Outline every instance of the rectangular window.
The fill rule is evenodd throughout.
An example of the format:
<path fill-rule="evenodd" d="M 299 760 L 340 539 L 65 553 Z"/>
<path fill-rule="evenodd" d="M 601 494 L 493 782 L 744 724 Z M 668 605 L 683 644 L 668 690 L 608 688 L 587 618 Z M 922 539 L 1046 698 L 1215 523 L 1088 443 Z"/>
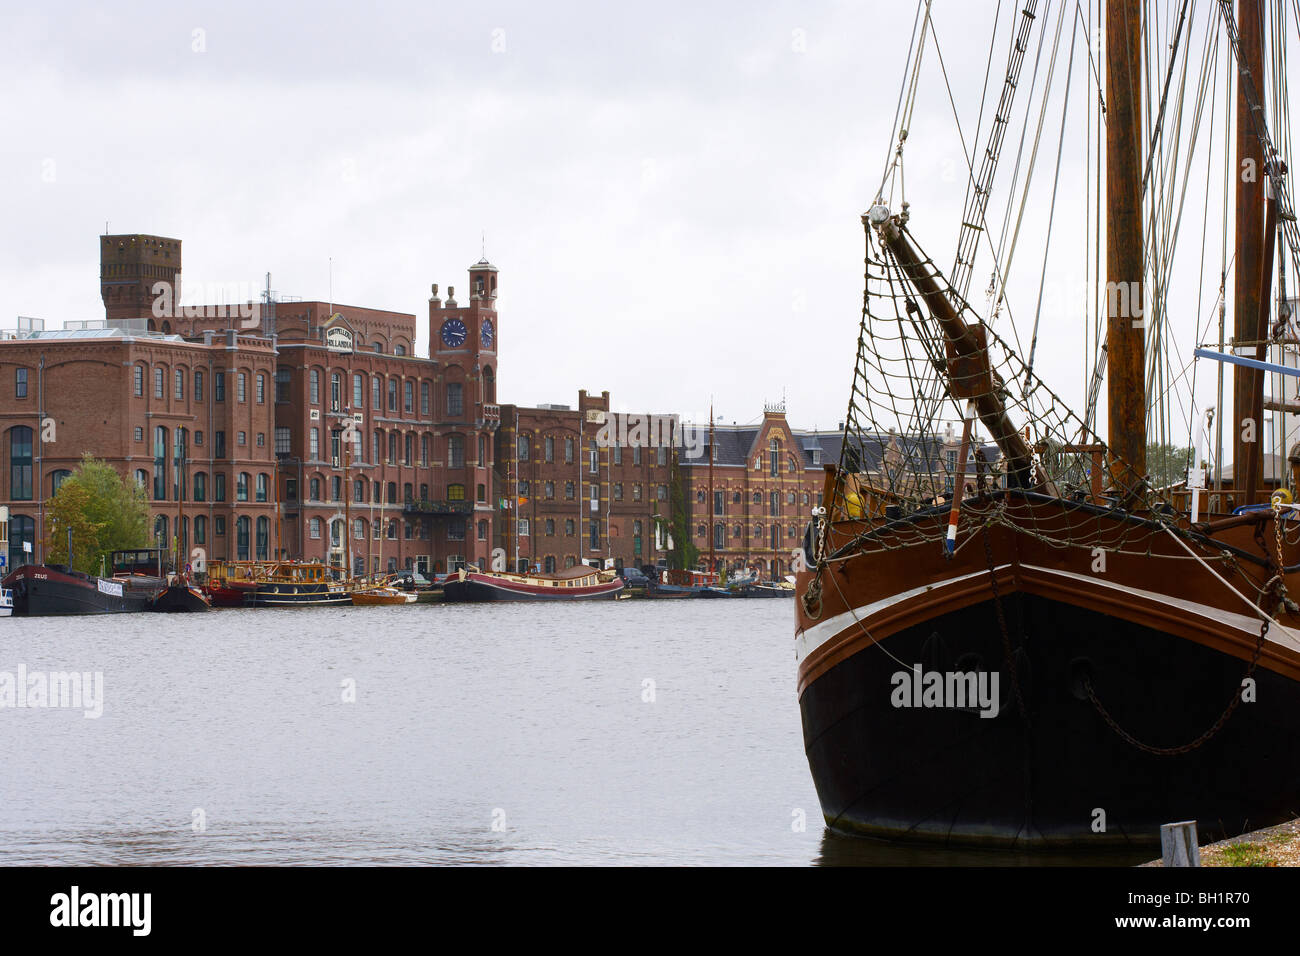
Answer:
<path fill-rule="evenodd" d="M 522 537 L 529 537 L 529 519 L 525 518 L 520 518 L 518 522 L 518 534 Z"/>
<path fill-rule="evenodd" d="M 713 513 L 717 515 L 721 515 L 725 513 L 724 508 L 725 493 L 720 491 L 714 491 L 714 504 Z"/>
<path fill-rule="evenodd" d="M 216 472 L 213 477 L 213 500 L 216 502 L 224 502 L 226 499 L 226 475 L 222 472 Z M 217 517 L 217 522 L 221 522 L 223 519 Z M 219 523 L 218 528 L 223 527 Z M 223 533 L 219 530 L 218 533 Z"/>
<path fill-rule="evenodd" d="M 622 447 L 621 445 L 615 445 L 613 448 L 613 463 L 617 466 L 621 466 L 623 462 Z"/>
<path fill-rule="evenodd" d="M 214 432 L 214 457 L 219 459 L 226 457 L 225 431 L 219 430 Z"/>
<path fill-rule="evenodd" d="M 589 444 L 589 469 L 590 473 L 594 474 L 598 473 L 598 468 L 599 464 L 598 457 L 598 447 L 596 441 L 592 440 Z"/>
<path fill-rule="evenodd" d="M 667 447 L 663 445 L 659 445 L 657 448 L 657 465 L 664 466 L 667 464 Z"/>
<path fill-rule="evenodd" d="M 225 398 L 225 375 L 224 371 L 216 371 L 214 374 L 214 400 L 217 402 L 224 402 Z"/>
<path fill-rule="evenodd" d="M 591 550 L 598 550 L 600 546 L 599 521 L 595 519 L 589 520 L 589 546 Z"/>
<path fill-rule="evenodd" d="M 176 369 L 174 373 L 174 398 L 179 401 L 184 401 L 184 372 L 180 369 Z"/>
<path fill-rule="evenodd" d="M 144 367 L 137 364 L 134 368 L 134 396 L 143 396 L 144 392 Z"/>
<path fill-rule="evenodd" d="M 364 376 L 358 373 L 353 375 L 353 411 L 359 411 L 364 409 Z"/>
<path fill-rule="evenodd" d="M 154 373 L 154 397 L 161 400 L 164 396 L 163 392 L 164 388 L 163 377 L 163 372 L 162 368 L 155 368 Z"/>
<path fill-rule="evenodd" d="M 17 368 L 15 374 L 15 398 L 26 398 L 28 391 L 28 370 L 25 368 Z"/>
<path fill-rule="evenodd" d="M 265 376 L 259 373 L 256 377 L 255 388 L 256 403 L 260 405 L 265 403 Z"/>
<path fill-rule="evenodd" d="M 275 430 L 275 450 L 277 455 L 284 455 L 286 456 L 291 454 L 291 432 L 290 428 L 282 426 L 277 426 Z"/>
<path fill-rule="evenodd" d="M 431 389 L 428 382 L 422 382 L 420 389 L 420 411 L 422 416 L 429 416 L 431 413 Z"/>
<path fill-rule="evenodd" d="M 246 432 L 242 431 L 237 431 L 237 444 L 240 446 L 246 446 Z"/>
<path fill-rule="evenodd" d="M 406 381 L 403 386 L 404 396 L 404 412 L 409 415 L 414 413 L 414 383 L 410 381 Z"/>
<path fill-rule="evenodd" d="M 394 378 L 388 380 L 388 407 L 389 411 L 397 411 L 397 380 Z"/>
<path fill-rule="evenodd" d="M 380 378 L 377 376 L 372 379 L 372 411 L 377 414 L 382 411 L 382 387 Z"/>
<path fill-rule="evenodd" d="M 202 401 L 204 396 L 203 391 L 204 380 L 203 379 L 203 372 L 196 370 L 193 377 L 193 396 L 195 401 Z"/>
<path fill-rule="evenodd" d="M 276 369 L 276 403 L 287 403 L 290 399 L 291 371 L 288 367 L 281 367 Z"/>
<path fill-rule="evenodd" d="M 449 383 L 447 386 L 447 415 L 450 417 L 457 417 L 463 415 L 463 389 L 461 383 Z"/>
<path fill-rule="evenodd" d="M 246 403 L 246 374 L 241 372 L 237 374 L 237 403 Z"/>
<path fill-rule="evenodd" d="M 641 447 L 638 445 L 633 447 L 633 466 L 642 466 L 642 452 Z"/>
<path fill-rule="evenodd" d="M 319 430 L 316 428 L 311 428 L 309 432 L 309 460 L 318 460 L 320 451 L 319 444 Z"/>

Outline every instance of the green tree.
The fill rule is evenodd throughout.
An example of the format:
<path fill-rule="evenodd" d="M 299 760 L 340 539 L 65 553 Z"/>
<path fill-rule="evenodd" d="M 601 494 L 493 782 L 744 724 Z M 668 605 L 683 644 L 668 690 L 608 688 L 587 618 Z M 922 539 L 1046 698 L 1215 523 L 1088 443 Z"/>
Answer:
<path fill-rule="evenodd" d="M 675 453 L 673 459 L 673 473 L 670 483 L 670 511 L 667 522 L 673 545 L 668 557 L 668 565 L 674 569 L 688 569 L 696 566 L 701 552 L 693 545 L 690 513 L 685 498 L 684 481 Z"/>
<path fill-rule="evenodd" d="M 1189 447 L 1183 447 L 1170 444 L 1150 443 L 1146 447 L 1147 470 L 1153 488 L 1162 488 L 1184 481 L 1192 460 L 1193 450 Z"/>
<path fill-rule="evenodd" d="M 68 530 L 72 529 L 73 567 L 88 573 L 98 573 L 103 557 L 114 550 L 144 547 L 148 545 L 148 503 L 142 488 L 124 481 L 113 467 L 86 454 L 73 473 L 61 483 L 58 493 L 47 503 L 48 535 L 45 545 L 46 558 L 53 563 L 67 563 Z"/>

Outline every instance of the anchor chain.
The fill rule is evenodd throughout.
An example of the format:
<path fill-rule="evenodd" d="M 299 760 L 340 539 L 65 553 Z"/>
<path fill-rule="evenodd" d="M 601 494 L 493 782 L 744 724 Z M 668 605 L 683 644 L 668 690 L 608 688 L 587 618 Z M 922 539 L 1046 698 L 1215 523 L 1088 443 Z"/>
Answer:
<path fill-rule="evenodd" d="M 1248 668 L 1236 687 L 1232 699 L 1213 725 L 1194 740 L 1176 747 L 1156 747 L 1140 741 L 1121 727 L 1100 702 L 1088 676 L 1084 677 L 1084 686 L 1092 704 L 1104 721 L 1127 743 L 1141 751 L 1160 756 L 1175 756 L 1190 752 L 1212 739 L 1224 726 L 1242 700 L 1242 685 L 1254 675 L 1274 615 L 1295 605 L 1288 597 L 1281 569 L 1284 565 L 1280 513 L 1280 502 L 1274 501 L 1273 506 L 1278 563 L 1275 569 L 1261 528 L 1256 528 L 1255 537 L 1263 552 L 1268 570 L 1274 572 L 1261 593 L 1260 604 L 1264 617 Z M 1275 598 L 1271 610 L 1265 600 L 1270 594 Z"/>

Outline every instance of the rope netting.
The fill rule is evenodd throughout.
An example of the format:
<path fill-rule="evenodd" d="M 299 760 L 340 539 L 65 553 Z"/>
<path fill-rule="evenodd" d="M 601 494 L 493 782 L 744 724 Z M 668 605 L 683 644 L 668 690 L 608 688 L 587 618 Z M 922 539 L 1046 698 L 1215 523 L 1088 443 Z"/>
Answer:
<path fill-rule="evenodd" d="M 954 496 L 958 497 L 963 520 L 981 525 L 1006 523 L 1055 547 L 1105 547 L 1108 552 L 1150 553 L 1151 532 L 1166 528 L 1184 537 L 1186 518 L 1179 529 L 1180 490 L 1155 487 L 1146 475 L 1136 476 L 1112 456 L 1105 442 L 1025 365 L 1015 349 L 982 322 L 907 230 L 907 210 L 890 220 L 913 259 L 903 257 L 864 216 L 866 243 L 864 299 L 852 388 L 842 435 L 836 484 L 828 505 L 832 522 L 849 521 L 862 530 L 847 544 L 837 541 L 836 555 L 943 541 Z M 954 316 L 981 347 L 965 353 L 955 333 Z M 1041 507 L 1052 500 L 1084 504 L 1063 521 L 1060 507 Z M 1129 524 L 1106 519 L 1116 509 L 1143 519 Z M 1015 509 L 1008 509 L 1008 489 L 1022 489 Z M 951 304 L 951 314 L 943 315 L 941 301 Z"/>

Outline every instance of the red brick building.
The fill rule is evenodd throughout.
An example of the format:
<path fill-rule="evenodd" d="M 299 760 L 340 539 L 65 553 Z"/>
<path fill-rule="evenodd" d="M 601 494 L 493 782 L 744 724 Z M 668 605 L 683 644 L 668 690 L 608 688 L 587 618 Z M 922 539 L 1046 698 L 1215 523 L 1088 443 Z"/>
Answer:
<path fill-rule="evenodd" d="M 521 564 L 546 571 L 566 568 L 582 562 L 616 567 L 653 565 L 668 556 L 664 522 L 669 513 L 669 492 L 672 479 L 672 448 L 666 445 L 644 447 L 611 440 L 611 427 L 624 417 L 611 412 L 608 390 L 597 396 L 581 390 L 576 407 L 549 405 L 532 408 L 504 404 L 497 439 L 498 480 L 507 509 L 497 546 L 503 549 L 510 565 Z M 635 416 L 662 419 L 669 416 Z"/>
<path fill-rule="evenodd" d="M 0 500 L 11 508 L 11 561 L 23 561 L 22 541 L 33 542 L 32 560 L 41 560 L 45 502 L 85 451 L 105 460 L 148 489 L 157 539 L 187 555 L 200 546 L 210 558 L 292 557 L 343 563 L 348 552 L 356 570 L 407 567 L 441 571 L 465 562 L 486 562 L 495 531 L 492 455 L 497 422 L 497 268 L 484 259 L 470 267 L 470 295 L 464 306 L 435 292 L 427 304 L 432 356 L 415 356 L 415 315 L 318 302 L 278 301 L 272 293 L 254 305 L 184 307 L 172 291 L 181 268 L 181 242 L 161 236 L 101 236 L 101 289 L 107 319 L 96 327 L 27 333 L 0 342 Z"/>

